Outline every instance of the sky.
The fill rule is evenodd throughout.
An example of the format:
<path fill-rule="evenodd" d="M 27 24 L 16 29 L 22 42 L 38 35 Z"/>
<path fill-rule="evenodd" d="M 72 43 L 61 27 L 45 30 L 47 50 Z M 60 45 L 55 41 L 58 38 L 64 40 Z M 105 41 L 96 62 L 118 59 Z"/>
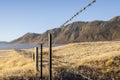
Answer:
<path fill-rule="evenodd" d="M 88 4 L 91 0 L 0 0 L 0 41 L 8 41 L 8 42 L 18 38 L 29 32 L 34 33 L 42 33 L 50 29 L 57 28 L 59 27 L 68 19 L 74 14 Z M 87 8 L 84 12 L 80 14 L 76 17 L 69 23 L 71 23 L 75 21 L 88 21 L 101 20 L 106 21 L 116 16 L 120 16 L 120 0 L 96 0 L 96 4 L 95 2 L 91 7 Z"/>

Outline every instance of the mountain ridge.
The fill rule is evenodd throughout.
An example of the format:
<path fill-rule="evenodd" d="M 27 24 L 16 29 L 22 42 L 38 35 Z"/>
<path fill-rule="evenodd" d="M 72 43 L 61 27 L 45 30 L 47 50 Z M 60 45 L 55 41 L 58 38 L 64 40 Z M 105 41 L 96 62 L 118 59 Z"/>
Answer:
<path fill-rule="evenodd" d="M 44 43 L 46 44 L 48 40 L 48 33 L 52 33 L 53 35 L 53 43 L 58 44 L 68 43 L 79 42 L 100 41 L 105 41 L 120 40 L 120 16 L 117 16 L 107 21 L 103 21 L 95 20 L 90 22 L 86 22 L 80 21 L 74 22 L 65 26 L 64 26 L 57 28 L 53 28 L 55 29 L 48 30 L 45 32 L 41 34 L 32 33 L 28 33 L 17 39 L 13 41 L 11 41 L 11 43 L 15 43 L 17 44 L 22 43 L 37 44 Z"/>

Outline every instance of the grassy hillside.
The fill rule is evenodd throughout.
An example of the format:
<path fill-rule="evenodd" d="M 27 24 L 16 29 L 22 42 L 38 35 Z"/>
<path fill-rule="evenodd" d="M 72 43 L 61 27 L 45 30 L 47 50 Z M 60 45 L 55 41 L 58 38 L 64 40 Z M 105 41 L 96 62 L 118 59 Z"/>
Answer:
<path fill-rule="evenodd" d="M 66 63 L 63 64 L 65 66 L 67 66 L 71 69 L 74 69 L 72 70 L 76 72 L 74 73 L 78 73 L 86 76 L 93 80 L 119 80 L 120 78 L 120 42 L 118 41 L 119 42 L 115 41 L 117 42 L 94 42 L 90 43 L 92 42 L 79 43 L 71 44 L 61 47 L 59 47 L 55 48 L 54 52 L 55 56 L 60 57 L 62 57 L 58 59 L 61 61 Z M 61 67 L 62 63 L 59 63 L 59 64 Z"/>
<path fill-rule="evenodd" d="M 78 43 L 74 43 L 58 47 L 55 47 L 53 50 L 53 75 L 55 79 L 56 80 L 62 79 L 63 80 L 81 80 L 79 79 L 86 80 L 81 78 L 80 77 L 80 76 L 90 78 L 88 79 L 95 80 L 119 80 L 120 78 L 120 41 L 111 41 L 107 42 L 90 42 Z M 1 50 L 0 53 L 0 78 L 7 78 L 24 77 L 24 79 L 32 77 L 36 76 L 35 75 L 34 66 L 34 62 L 31 58 L 31 53 L 35 51 L 31 49 L 32 50 L 5 50 L 7 51 Z M 48 76 L 48 65 L 47 61 L 48 57 L 48 50 L 46 47 L 44 50 L 44 66 L 43 64 L 44 70 L 44 76 Z"/>

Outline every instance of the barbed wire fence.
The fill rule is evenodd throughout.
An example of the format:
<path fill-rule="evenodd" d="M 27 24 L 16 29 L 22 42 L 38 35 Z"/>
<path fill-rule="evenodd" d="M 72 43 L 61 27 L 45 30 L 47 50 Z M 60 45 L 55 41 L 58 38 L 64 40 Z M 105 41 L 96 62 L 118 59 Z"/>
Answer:
<path fill-rule="evenodd" d="M 52 35 L 53 34 L 49 33 L 51 36 L 51 38 L 49 42 L 50 42 L 49 45 L 50 48 L 49 49 L 50 53 L 49 51 L 49 58 L 45 58 L 48 59 L 49 67 L 49 80 L 52 80 L 52 60 L 54 60 L 55 62 L 59 62 L 59 64 L 63 63 L 70 64 L 72 64 L 68 62 L 64 62 L 56 59 L 55 61 L 55 58 L 52 59 Z M 87 9 L 88 7 L 92 6 L 92 4 L 96 2 L 96 0 L 92 0 L 91 2 L 87 4 L 87 5 L 77 12 L 71 17 L 67 20 L 66 19 L 65 23 L 62 24 L 61 27 L 65 26 L 67 24 L 71 21 L 81 13 Z M 36 59 L 36 69 L 38 72 L 38 62 L 39 64 L 38 58 L 39 60 L 38 55 L 38 51 L 36 51 L 37 55 L 35 59 Z M 80 75 L 84 78 L 88 80 L 92 80 L 92 79 L 82 74 L 78 74 Z M 41 69 L 39 70 L 42 70 L 42 63 L 41 64 Z M 41 80 L 42 78 L 42 71 L 41 72 Z M 36 50 L 38 50 L 37 48 Z M 40 61 L 42 62 L 42 60 Z M 49 39 L 49 38 L 48 37 L 48 39 Z"/>
<path fill-rule="evenodd" d="M 97 1 L 95 0 L 93 0 L 84 7 L 77 12 L 71 17 L 62 24 L 61 27 L 65 26 L 67 24 L 71 21 L 81 13 L 91 6 Z M 92 80 L 92 79 L 82 74 L 78 74 L 80 75 L 86 79 L 91 80 Z M 56 60 L 59 62 L 62 62 L 58 60 Z M 71 64 L 69 62 L 66 64 Z"/>
<path fill-rule="evenodd" d="M 92 0 L 91 2 L 87 4 L 87 5 L 77 12 L 71 17 L 66 21 L 65 20 L 65 24 L 64 22 L 61 26 L 65 26 L 67 24 L 71 21 L 81 13 L 87 9 L 88 7 L 92 6 L 92 4 L 96 2 L 96 0 Z"/>

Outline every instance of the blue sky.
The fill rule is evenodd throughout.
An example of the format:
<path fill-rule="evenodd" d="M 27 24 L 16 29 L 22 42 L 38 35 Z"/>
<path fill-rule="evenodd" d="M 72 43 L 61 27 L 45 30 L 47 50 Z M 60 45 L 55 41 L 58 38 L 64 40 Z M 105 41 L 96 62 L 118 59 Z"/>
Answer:
<path fill-rule="evenodd" d="M 46 30 L 58 27 L 61 25 L 75 13 L 81 9 L 83 7 L 89 2 L 92 0 L 0 0 L 0 41 L 10 41 L 15 39 L 23 35 L 28 32 L 41 33 L 45 32 Z M 111 18 L 116 16 L 120 16 L 120 0 L 96 0 L 96 3 L 94 4 L 85 11 L 79 15 L 70 22 L 71 23 L 75 21 L 88 21 L 99 20 L 103 20 L 105 21 L 111 19 Z"/>

